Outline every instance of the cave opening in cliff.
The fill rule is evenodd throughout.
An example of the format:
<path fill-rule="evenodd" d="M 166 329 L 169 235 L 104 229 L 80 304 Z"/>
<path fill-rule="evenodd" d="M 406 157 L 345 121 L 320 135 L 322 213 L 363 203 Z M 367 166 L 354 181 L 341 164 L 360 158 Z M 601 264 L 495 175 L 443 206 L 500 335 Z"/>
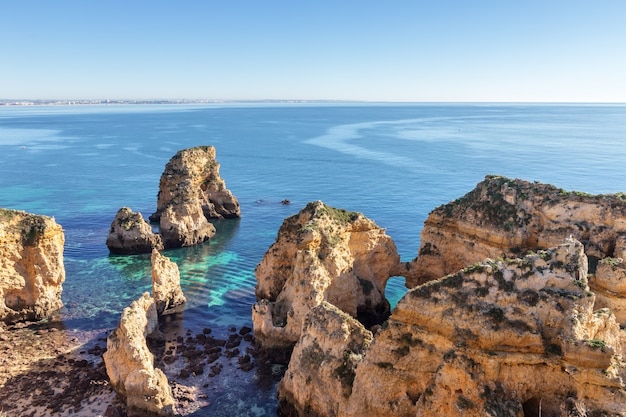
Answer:
<path fill-rule="evenodd" d="M 523 414 L 524 417 L 550 417 L 554 416 L 556 417 L 560 416 L 560 408 L 559 403 L 553 400 L 551 401 L 540 398 L 533 397 L 528 400 L 522 404 Z"/>

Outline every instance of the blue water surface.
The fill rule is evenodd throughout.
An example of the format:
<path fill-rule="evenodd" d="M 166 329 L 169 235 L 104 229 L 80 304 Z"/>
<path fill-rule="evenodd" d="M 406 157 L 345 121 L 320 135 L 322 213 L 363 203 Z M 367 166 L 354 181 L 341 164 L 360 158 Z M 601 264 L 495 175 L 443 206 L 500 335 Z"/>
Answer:
<path fill-rule="evenodd" d="M 254 299 L 254 269 L 272 243 L 284 218 L 296 213 L 310 201 L 321 200 L 333 206 L 361 212 L 386 228 L 406 262 L 416 256 L 423 222 L 433 208 L 465 194 L 489 173 L 550 183 L 566 189 L 595 193 L 626 192 L 626 105 L 405 104 L 232 104 L 228 105 L 154 105 L 51 107 L 0 107 L 0 206 L 53 216 L 65 229 L 65 262 L 67 277 L 64 285 L 62 318 L 68 330 L 107 329 L 115 328 L 121 310 L 150 287 L 150 256 L 110 256 L 105 243 L 110 224 L 120 206 L 128 206 L 146 217 L 155 210 L 159 179 L 166 162 L 180 149 L 201 145 L 215 145 L 225 184 L 241 201 L 242 219 L 217 222 L 218 235 L 208 243 L 196 247 L 169 251 L 165 254 L 178 264 L 188 304 L 183 326 L 195 332 L 204 327 L 219 329 L 251 325 L 250 309 Z M 196 415 L 276 415 L 275 390 L 260 383 L 254 373 L 234 373 L 233 383 L 217 387 L 209 402 L 215 405 Z M 393 278 L 388 285 L 387 296 L 394 305 L 405 291 L 403 279 Z M 292 205 L 279 204 L 287 198 Z"/>

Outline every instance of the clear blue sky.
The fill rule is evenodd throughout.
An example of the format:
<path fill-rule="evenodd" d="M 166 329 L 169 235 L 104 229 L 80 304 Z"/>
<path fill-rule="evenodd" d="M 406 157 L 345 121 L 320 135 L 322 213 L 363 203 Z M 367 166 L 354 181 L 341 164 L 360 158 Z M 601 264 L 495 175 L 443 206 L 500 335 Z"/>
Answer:
<path fill-rule="evenodd" d="M 361 0 L 314 0 L 310 1 L 238 0 L 0 0 L 0 98 L 13 99 L 197 98 L 218 99 L 323 99 L 389 101 L 523 101 L 626 102 L 626 0 L 492 0 Z"/>

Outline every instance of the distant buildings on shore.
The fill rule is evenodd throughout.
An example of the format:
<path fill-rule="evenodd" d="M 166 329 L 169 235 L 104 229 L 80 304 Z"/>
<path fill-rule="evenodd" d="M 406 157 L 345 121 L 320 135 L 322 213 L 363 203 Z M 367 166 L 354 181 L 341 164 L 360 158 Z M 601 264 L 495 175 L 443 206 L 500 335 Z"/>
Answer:
<path fill-rule="evenodd" d="M 58 100 L 46 99 L 29 100 L 9 99 L 0 99 L 0 106 L 62 106 L 85 105 L 120 105 L 153 104 L 204 104 L 227 103 L 311 103 L 344 102 L 341 100 L 219 100 L 197 99 L 123 99 L 119 100 L 101 99 Z"/>
<path fill-rule="evenodd" d="M 75 100 L 54 100 L 50 99 L 32 100 L 22 100 L 0 99 L 0 106 L 30 106 L 45 105 L 49 106 L 94 105 L 105 105 L 109 104 L 113 105 L 128 104 L 188 104 L 217 103 L 224 102 L 221 100 L 184 100 L 162 99 L 140 100 L 132 100 L 126 99 L 122 100 L 98 99 L 91 99 L 87 100 L 83 99 Z"/>

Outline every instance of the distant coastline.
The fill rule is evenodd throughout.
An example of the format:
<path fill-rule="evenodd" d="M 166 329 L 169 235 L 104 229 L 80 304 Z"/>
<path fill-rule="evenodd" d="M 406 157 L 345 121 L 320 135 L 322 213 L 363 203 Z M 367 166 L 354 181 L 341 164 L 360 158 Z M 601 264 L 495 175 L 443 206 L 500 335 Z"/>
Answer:
<path fill-rule="evenodd" d="M 78 100 L 64 99 L 0 99 L 0 106 L 67 106 L 90 105 L 113 105 L 164 104 L 168 105 L 177 104 L 209 104 L 232 103 L 332 103 L 355 102 L 344 100 L 286 100 L 275 99 L 259 100 L 221 100 L 215 99 L 211 100 L 207 99 L 112 99 L 76 99 Z"/>

